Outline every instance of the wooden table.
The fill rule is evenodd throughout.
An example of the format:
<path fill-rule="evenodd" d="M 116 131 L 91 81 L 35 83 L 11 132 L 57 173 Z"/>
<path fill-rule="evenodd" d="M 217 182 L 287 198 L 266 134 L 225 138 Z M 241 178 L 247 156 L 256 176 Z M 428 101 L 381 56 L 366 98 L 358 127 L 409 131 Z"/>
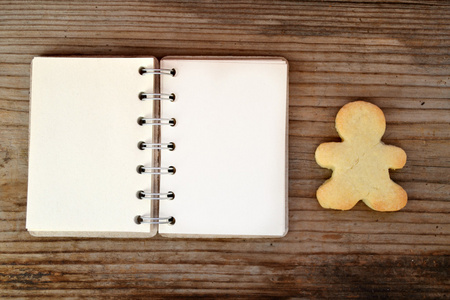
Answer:
<path fill-rule="evenodd" d="M 13 297 L 150 297 L 185 296 L 258 297 L 341 298 L 350 297 L 435 298 L 449 296 L 450 212 L 450 3 L 446 1 L 325 1 L 315 2 L 229 1 L 219 5 L 210 1 L 178 1 L 168 2 L 121 1 L 101 2 L 79 1 L 67 3 L 51 1 L 2 2 L 0 8 L 0 296 Z M 25 231 L 26 206 L 30 60 L 37 55 L 124 56 L 208 55 L 283 56 L 290 62 L 289 233 L 282 239 L 105 239 L 34 238 Z M 319 143 L 339 140 L 333 124 L 339 107 L 356 99 L 368 100 L 384 110 L 387 120 L 386 143 L 402 147 L 408 153 L 408 161 L 403 169 L 391 173 L 392 178 L 404 187 L 409 196 L 409 203 L 399 213 L 376 213 L 360 202 L 352 211 L 342 212 L 320 208 L 314 192 L 331 173 L 315 164 L 314 152 Z"/>

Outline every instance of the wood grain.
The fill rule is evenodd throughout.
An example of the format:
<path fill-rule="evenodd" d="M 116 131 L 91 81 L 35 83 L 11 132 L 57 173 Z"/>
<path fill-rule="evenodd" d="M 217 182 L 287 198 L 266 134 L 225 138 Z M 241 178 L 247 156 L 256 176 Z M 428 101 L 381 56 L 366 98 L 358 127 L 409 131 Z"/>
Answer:
<path fill-rule="evenodd" d="M 0 296 L 8 298 L 47 297 L 94 298 L 161 298 L 170 296 L 192 298 L 219 296 L 223 298 L 249 297 L 346 298 L 444 298 L 450 296 L 449 266 L 450 242 L 450 3 L 446 1 L 393 0 L 389 1 L 230 1 L 222 2 L 177 0 L 168 2 L 156 1 L 46 1 L 0 2 Z M 107 239 L 33 238 L 25 231 L 28 149 L 29 71 L 31 58 L 39 55 L 119 56 L 216 55 L 270 55 L 286 57 L 290 63 L 289 234 L 283 239 Z M 386 143 L 402 147 L 409 156 L 405 168 L 391 173 L 392 178 L 408 191 L 409 202 L 402 211 L 394 213 L 375 212 L 360 203 L 350 212 L 323 210 L 315 198 L 315 191 L 331 173 L 315 164 L 314 152 L 319 143 L 339 140 L 333 124 L 335 116 L 342 104 L 359 99 L 370 101 L 384 110 L 387 120 Z"/>

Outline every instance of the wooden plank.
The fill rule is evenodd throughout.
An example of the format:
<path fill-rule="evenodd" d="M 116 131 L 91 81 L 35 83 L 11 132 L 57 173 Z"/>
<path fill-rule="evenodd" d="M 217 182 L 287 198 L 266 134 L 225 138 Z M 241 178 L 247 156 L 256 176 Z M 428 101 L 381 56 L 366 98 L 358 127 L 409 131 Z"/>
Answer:
<path fill-rule="evenodd" d="M 388 1 L 235 1 L 212 2 L 200 0 L 150 1 L 75 1 L 69 2 L 32 0 L 24 2 L 0 2 L 0 297 L 11 298 L 165 298 L 169 297 L 194 298 L 345 298 L 443 298 L 449 296 L 450 174 L 450 4 L 445 1 L 396 0 Z M 33 57 L 46 55 L 105 56 L 228 55 L 245 56 L 262 55 L 285 56 L 290 63 L 289 156 L 289 233 L 282 239 L 108 239 L 34 238 L 25 230 L 28 151 L 29 85 L 30 62 Z M 391 172 L 391 177 L 405 188 L 409 197 L 408 205 L 398 213 L 382 213 L 373 211 L 362 203 L 345 212 L 322 209 L 315 197 L 316 190 L 332 173 L 318 166 L 314 158 L 314 151 L 321 142 L 340 141 L 334 126 L 335 114 L 345 103 L 364 99 L 377 105 L 385 112 L 387 126 L 383 142 L 404 148 L 409 158 L 403 169 Z"/>

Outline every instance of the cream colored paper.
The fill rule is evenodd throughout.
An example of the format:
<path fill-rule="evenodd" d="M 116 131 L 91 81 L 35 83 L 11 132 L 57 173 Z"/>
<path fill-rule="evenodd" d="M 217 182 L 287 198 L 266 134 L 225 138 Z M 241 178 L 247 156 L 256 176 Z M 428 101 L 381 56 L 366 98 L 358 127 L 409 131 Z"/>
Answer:
<path fill-rule="evenodd" d="M 27 219 L 26 226 L 29 231 L 36 235 L 125 236 L 129 233 L 144 233 L 151 237 L 149 225 L 134 223 L 134 217 L 139 214 L 150 214 L 150 203 L 146 200 L 137 200 L 136 191 L 151 188 L 151 176 L 138 174 L 136 170 L 137 164 L 150 165 L 152 160 L 152 151 L 140 151 L 137 147 L 139 141 L 152 141 L 152 126 L 138 126 L 137 121 L 139 116 L 153 116 L 153 101 L 139 101 L 138 94 L 142 91 L 152 92 L 154 88 L 153 75 L 140 75 L 138 71 L 141 66 L 154 67 L 156 59 L 150 58 L 35 58 L 32 64 L 29 169 Z"/>
<path fill-rule="evenodd" d="M 173 142 L 177 145 L 175 151 L 162 151 L 161 156 L 161 167 L 175 166 L 176 174 L 161 176 L 161 192 L 174 191 L 175 200 L 160 202 L 160 217 L 175 216 L 175 225 L 160 225 L 159 231 L 162 235 L 179 236 L 217 236 L 221 237 L 244 236 L 283 236 L 287 230 L 287 148 L 287 62 L 282 59 L 224 59 L 164 58 L 161 62 L 161 68 L 176 69 L 176 77 L 161 76 L 161 92 L 176 94 L 175 102 L 163 102 L 161 112 L 162 117 L 177 119 L 176 127 L 163 126 L 161 134 L 162 143 Z"/>

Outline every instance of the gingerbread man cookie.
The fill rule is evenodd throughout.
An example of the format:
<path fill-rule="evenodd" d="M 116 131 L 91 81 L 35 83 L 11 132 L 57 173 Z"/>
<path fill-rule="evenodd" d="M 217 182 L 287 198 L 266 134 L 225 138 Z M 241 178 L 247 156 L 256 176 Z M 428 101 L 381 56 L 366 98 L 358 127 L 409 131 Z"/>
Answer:
<path fill-rule="evenodd" d="M 341 108 L 336 117 L 336 129 L 343 142 L 335 143 L 322 143 L 316 150 L 315 154 L 316 162 L 322 167 L 334 170 L 331 177 L 317 191 L 317 199 L 322 207 L 341 210 L 349 210 L 360 200 L 373 209 L 379 211 L 397 211 L 404 207 L 407 201 L 407 195 L 404 189 L 389 178 L 389 169 L 400 169 L 406 164 L 406 153 L 400 148 L 384 144 L 380 141 L 385 131 L 386 124 L 384 115 L 381 109 L 374 105 L 363 101 L 355 101 L 347 104 Z"/>

